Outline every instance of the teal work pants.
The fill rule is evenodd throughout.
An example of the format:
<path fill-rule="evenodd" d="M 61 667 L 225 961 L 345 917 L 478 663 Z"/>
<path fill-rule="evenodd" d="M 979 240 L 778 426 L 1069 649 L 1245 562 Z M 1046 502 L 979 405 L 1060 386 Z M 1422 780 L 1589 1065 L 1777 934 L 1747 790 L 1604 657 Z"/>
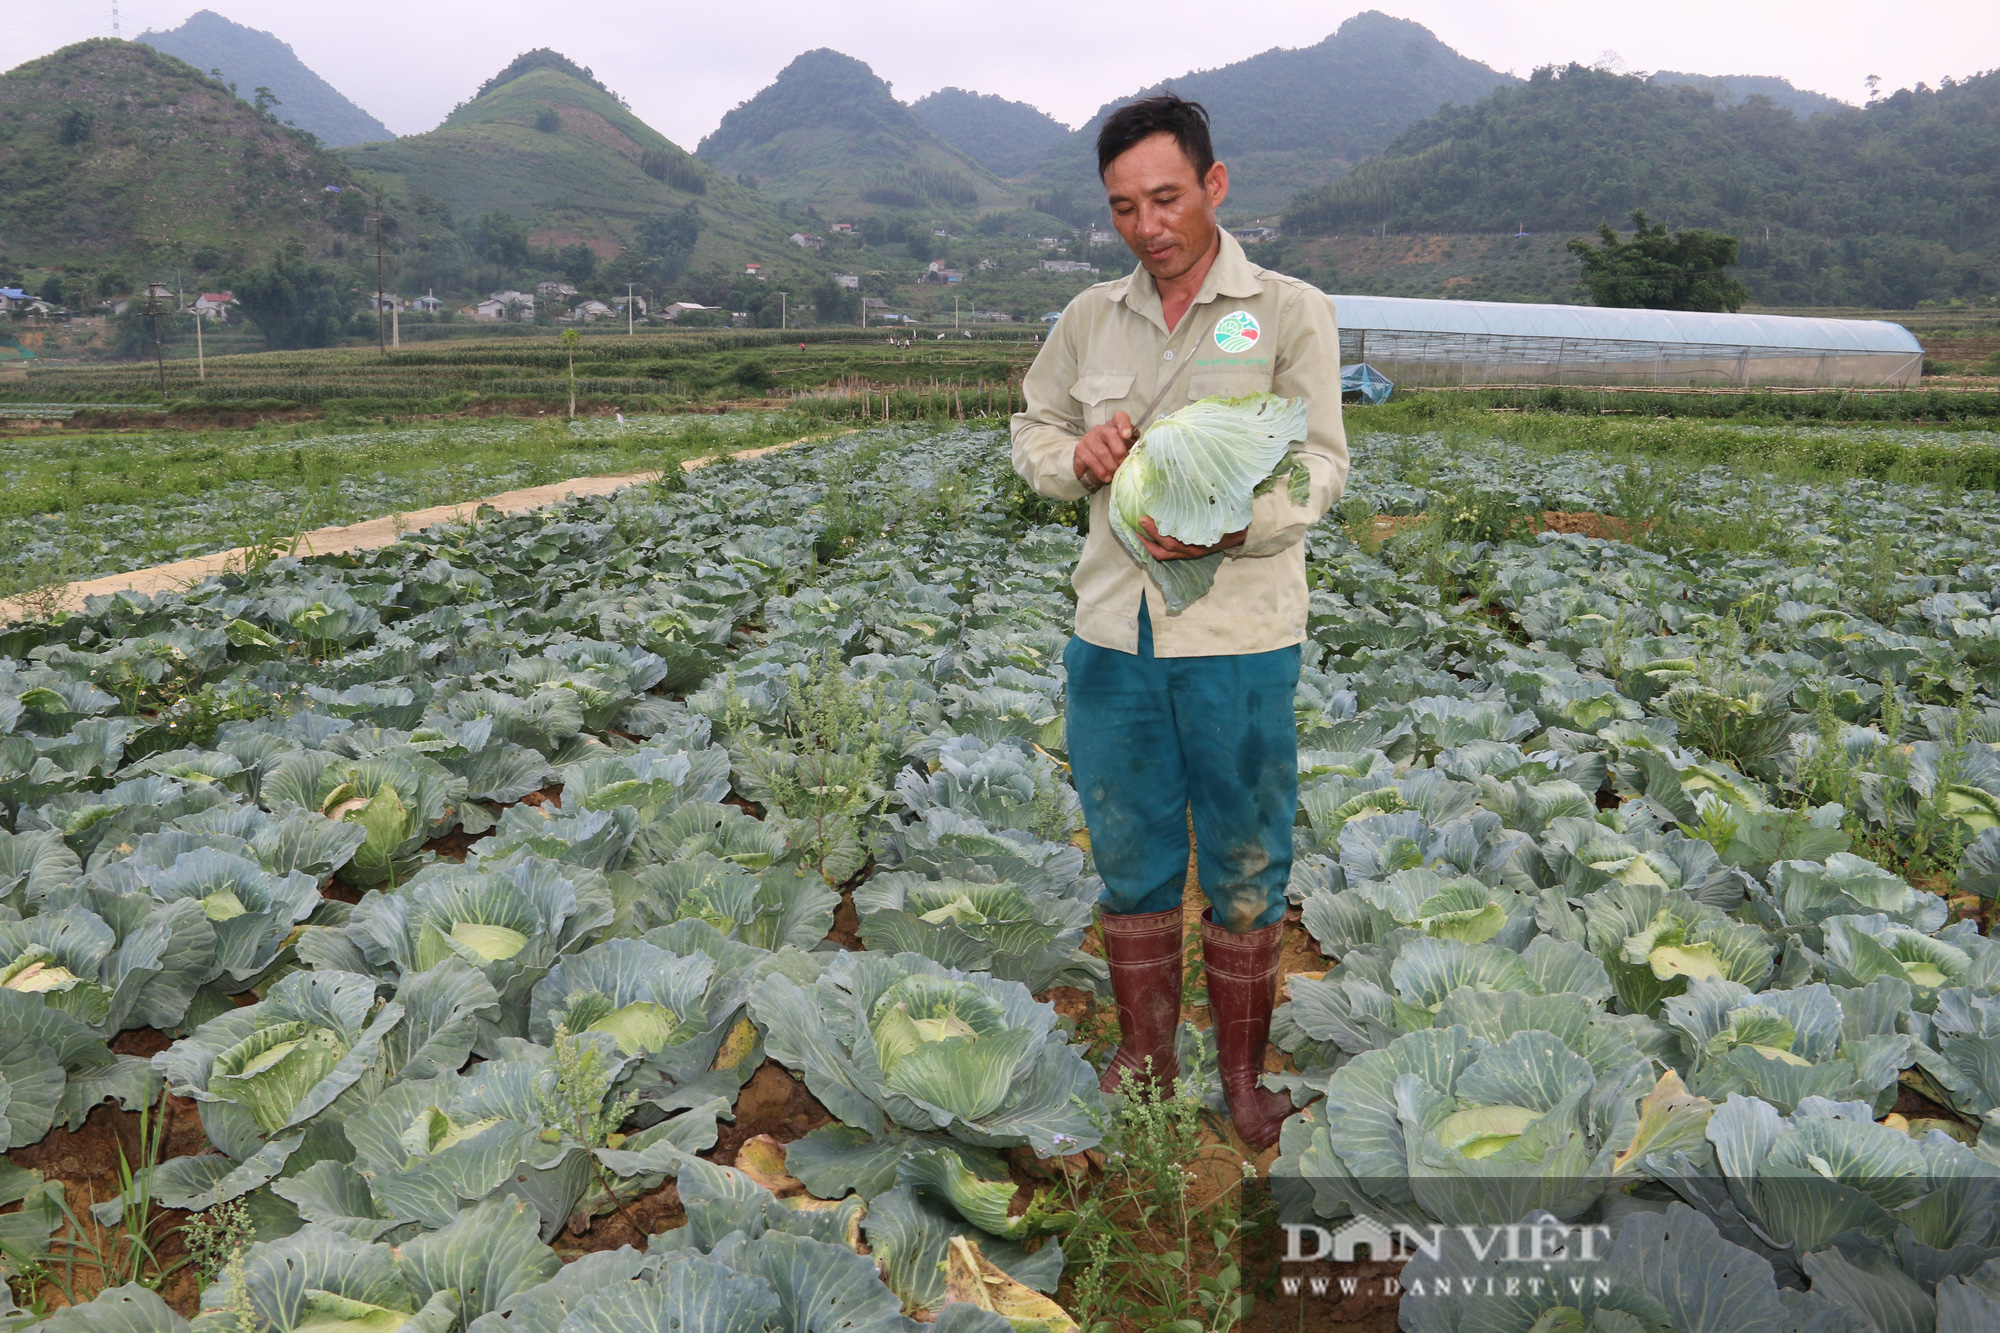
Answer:
<path fill-rule="evenodd" d="M 1298 646 L 1250 655 L 1155 658 L 1150 622 L 1142 604 L 1137 654 L 1127 654 L 1072 638 L 1065 650 L 1067 746 L 1098 873 L 1102 878 L 1101 910 L 1117 915 L 1161 912 L 1182 903 L 1188 864 L 1191 813 L 1199 882 L 1219 923 L 1238 933 L 1277 923 L 1285 911 L 1297 800 L 1297 736 L 1293 700 L 1301 668 Z"/>

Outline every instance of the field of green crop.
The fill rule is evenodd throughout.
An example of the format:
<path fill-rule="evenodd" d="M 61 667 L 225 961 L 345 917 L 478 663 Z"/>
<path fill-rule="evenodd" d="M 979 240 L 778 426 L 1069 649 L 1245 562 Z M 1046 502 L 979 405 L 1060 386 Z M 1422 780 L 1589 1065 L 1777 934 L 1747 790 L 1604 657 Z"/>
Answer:
<path fill-rule="evenodd" d="M 309 423 L 253 429 L 0 437 L 0 539 L 17 557 L 0 575 L 0 595 L 141 568 L 237 547 L 284 545 L 300 532 L 584 476 L 672 467 L 689 458 L 788 442 L 820 429 L 811 417 L 794 411 L 721 415 L 647 415 L 628 420 L 500 417 L 372 428 Z"/>
<path fill-rule="evenodd" d="M 1064 759 L 1062 666 L 1077 515 L 1020 487 L 997 422 L 898 423 L 536 514 L 413 533 L 378 553 L 274 562 L 173 595 L 97 599 L 82 615 L 0 629 L 0 1011 L 0 1126 L 9 1135 L 0 1262 L 29 1315 L 113 1288 L 74 1318 L 131 1330 L 257 1327 L 605 1330 L 672 1326 L 782 1327 L 910 1333 L 928 1317 L 990 1333 L 1299 1319 L 1240 1243 L 1285 1207 L 1291 1220 L 1604 1227 L 1584 1286 L 1519 1280 L 1505 1251 L 1420 1253 L 1400 1269 L 1404 1328 L 1463 1328 L 1465 1291 L 1515 1281 L 1503 1328 L 1709 1330 L 1866 1327 L 1991 1328 L 2000 1287 L 2000 954 L 1987 933 L 2000 865 L 2000 496 L 1925 451 L 1992 452 L 1979 432 L 1414 415 L 1355 416 L 1353 489 L 1308 541 L 1312 604 L 1297 711 L 1301 747 L 1289 980 L 1273 1034 L 1297 1111 L 1274 1153 L 1245 1164 L 1222 1119 L 1199 977 L 1187 997 L 1182 1088 L 1157 1106 L 1095 1093 L 1117 1030 L 1089 927 L 1097 883 Z M 596 421 L 467 440 L 561 465 L 621 438 Z M 631 424 L 660 457 L 765 416 Z M 71 511 L 111 554 L 159 510 L 106 514 Z M 143 1169 L 127 1182 L 79 1148 L 120 1131 Z M 367 434 L 327 432 L 310 445 L 365 450 Z"/>
<path fill-rule="evenodd" d="M 950 387 L 971 402 L 990 393 L 998 409 L 1037 349 L 1032 331 L 945 338 L 919 333 L 913 347 L 892 346 L 886 336 L 847 332 L 745 330 L 635 335 L 592 330 L 573 353 L 576 394 L 585 406 L 665 411 L 694 404 L 866 388 L 906 393 Z M 385 414 L 528 410 L 568 405 L 572 356 L 552 329 L 539 335 L 466 339 L 394 350 L 385 359 L 375 348 L 261 353 L 211 358 L 203 380 L 186 356 L 167 363 L 164 402 L 182 416 L 211 417 L 220 412 L 290 412 L 367 419 Z M 34 366 L 25 380 L 0 385 L 0 413 L 14 404 L 161 404 L 157 373 L 152 363 Z"/>

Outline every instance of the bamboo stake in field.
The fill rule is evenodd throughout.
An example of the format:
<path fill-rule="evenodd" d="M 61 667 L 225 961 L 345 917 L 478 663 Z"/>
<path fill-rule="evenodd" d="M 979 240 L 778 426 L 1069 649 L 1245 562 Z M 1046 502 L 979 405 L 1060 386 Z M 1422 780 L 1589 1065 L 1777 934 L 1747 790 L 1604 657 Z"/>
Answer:
<path fill-rule="evenodd" d="M 580 336 L 575 327 L 561 331 L 560 341 L 568 354 L 569 406 L 569 418 L 574 419 L 576 415 L 576 398 L 574 368 L 574 352 L 580 341 Z"/>

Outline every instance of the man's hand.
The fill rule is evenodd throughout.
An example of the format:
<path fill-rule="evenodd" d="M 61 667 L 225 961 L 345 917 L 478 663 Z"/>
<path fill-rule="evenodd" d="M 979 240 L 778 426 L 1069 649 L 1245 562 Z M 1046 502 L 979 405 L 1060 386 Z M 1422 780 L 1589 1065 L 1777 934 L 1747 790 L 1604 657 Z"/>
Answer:
<path fill-rule="evenodd" d="M 1213 546 L 1200 546 L 1185 544 L 1171 537 L 1160 535 L 1153 517 L 1147 516 L 1141 520 L 1141 540 L 1150 555 L 1161 561 L 1198 558 L 1216 552 L 1241 546 L 1246 538 L 1247 528 L 1225 535 Z"/>
<path fill-rule="evenodd" d="M 1090 430 L 1077 441 L 1073 458 L 1073 467 L 1077 478 L 1093 491 L 1109 484 L 1135 441 L 1136 433 L 1129 415 L 1122 410 L 1115 413 L 1111 421 Z"/>

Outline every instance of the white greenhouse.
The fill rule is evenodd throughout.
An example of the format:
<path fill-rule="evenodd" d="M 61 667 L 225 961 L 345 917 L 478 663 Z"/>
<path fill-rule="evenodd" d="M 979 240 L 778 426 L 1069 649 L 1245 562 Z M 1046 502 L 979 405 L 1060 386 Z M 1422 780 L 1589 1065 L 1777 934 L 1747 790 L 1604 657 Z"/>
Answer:
<path fill-rule="evenodd" d="M 1398 386 L 1575 385 L 1917 387 L 1924 353 L 1915 336 L 1898 324 L 1880 321 L 1340 295 L 1334 297 L 1344 366 L 1366 362 Z"/>

